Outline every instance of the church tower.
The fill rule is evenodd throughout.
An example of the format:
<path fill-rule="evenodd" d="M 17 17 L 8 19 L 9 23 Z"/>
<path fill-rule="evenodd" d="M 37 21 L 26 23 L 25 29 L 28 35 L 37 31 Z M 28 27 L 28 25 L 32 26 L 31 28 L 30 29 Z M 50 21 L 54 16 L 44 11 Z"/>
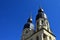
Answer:
<path fill-rule="evenodd" d="M 50 27 L 49 22 L 45 13 L 43 9 L 41 7 L 38 11 L 38 13 L 36 17 L 36 32 L 37 32 L 41 33 L 37 35 L 41 35 L 40 36 L 41 39 L 38 40 L 56 40 L 55 37 L 55 36 L 50 29 Z"/>
<path fill-rule="evenodd" d="M 38 11 L 38 13 L 36 17 L 36 31 L 38 31 L 43 28 L 47 30 L 52 33 L 50 29 L 50 26 L 46 15 L 43 9 L 41 7 Z"/>
<path fill-rule="evenodd" d="M 45 13 L 43 9 L 41 7 L 38 11 L 38 13 L 36 17 L 36 30 L 34 30 L 34 26 L 32 22 L 32 17 L 29 18 L 27 22 L 24 26 L 23 32 L 22 35 L 22 40 L 56 40 L 56 38 L 54 37 L 56 37 L 50 29 L 50 27 L 49 22 Z"/>
<path fill-rule="evenodd" d="M 26 24 L 24 26 L 22 36 L 22 40 L 27 40 L 27 38 L 31 36 L 34 32 L 34 26 L 32 22 L 32 17 L 29 17 Z"/>

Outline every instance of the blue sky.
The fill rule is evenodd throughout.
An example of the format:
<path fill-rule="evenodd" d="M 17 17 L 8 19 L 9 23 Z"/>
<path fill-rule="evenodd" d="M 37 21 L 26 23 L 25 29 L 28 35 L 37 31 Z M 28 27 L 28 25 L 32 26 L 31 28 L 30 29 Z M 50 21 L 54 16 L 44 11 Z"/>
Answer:
<path fill-rule="evenodd" d="M 52 29 L 54 34 L 56 35 L 56 39 L 59 40 L 60 40 L 60 0 L 0 0 L 0 40 L 20 40 L 21 38 L 22 28 L 23 30 L 24 25 L 29 17 L 30 16 L 30 12 L 31 14 L 32 12 L 33 22 L 35 26 L 35 18 L 37 14 L 37 12 L 40 6 L 41 7 L 42 7 L 47 15 L 50 25 L 51 29 Z"/>

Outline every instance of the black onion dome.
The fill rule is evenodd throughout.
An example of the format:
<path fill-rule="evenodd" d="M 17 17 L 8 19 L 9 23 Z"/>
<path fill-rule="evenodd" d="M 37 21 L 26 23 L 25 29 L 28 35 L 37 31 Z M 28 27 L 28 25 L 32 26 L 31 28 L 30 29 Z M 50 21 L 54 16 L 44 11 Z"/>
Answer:
<path fill-rule="evenodd" d="M 24 30 L 26 28 L 30 28 L 30 24 L 28 23 L 27 22 L 24 26 Z"/>
<path fill-rule="evenodd" d="M 31 23 L 26 23 L 24 26 L 24 30 L 25 28 L 34 29 L 34 25 Z"/>
<path fill-rule="evenodd" d="M 40 18 L 44 18 L 44 11 L 41 7 L 38 11 L 38 13 L 36 17 L 36 20 Z"/>
<path fill-rule="evenodd" d="M 32 23 L 32 18 L 30 17 L 27 22 L 24 26 L 24 30 L 26 28 L 34 29 L 34 25 Z"/>

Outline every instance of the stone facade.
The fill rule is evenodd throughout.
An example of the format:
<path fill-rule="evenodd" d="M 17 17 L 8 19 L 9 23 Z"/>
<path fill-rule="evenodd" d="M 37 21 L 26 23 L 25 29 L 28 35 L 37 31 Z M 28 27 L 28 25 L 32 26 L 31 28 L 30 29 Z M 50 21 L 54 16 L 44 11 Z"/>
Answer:
<path fill-rule="evenodd" d="M 46 14 L 45 14 L 43 9 L 41 7 L 38 11 L 38 13 L 36 17 L 36 30 L 34 30 L 34 24 L 32 22 L 32 17 L 29 18 L 27 22 L 24 26 L 23 32 L 22 35 L 22 39 L 20 40 L 56 40 L 56 37 L 50 29 L 49 20 L 48 22 L 47 18 Z"/>

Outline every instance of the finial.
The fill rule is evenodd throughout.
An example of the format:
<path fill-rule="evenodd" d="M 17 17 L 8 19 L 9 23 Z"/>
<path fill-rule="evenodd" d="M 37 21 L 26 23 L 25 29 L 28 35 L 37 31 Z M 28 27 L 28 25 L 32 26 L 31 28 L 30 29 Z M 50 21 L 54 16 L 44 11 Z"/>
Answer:
<path fill-rule="evenodd" d="M 42 6 L 39 4 L 39 12 L 43 12 Z"/>
<path fill-rule="evenodd" d="M 30 17 L 32 18 L 32 13 L 30 13 Z"/>
<path fill-rule="evenodd" d="M 30 19 L 32 22 L 32 13 L 30 13 Z"/>
<path fill-rule="evenodd" d="M 28 19 L 29 20 L 27 21 L 32 23 L 32 13 L 30 13 L 30 15 Z"/>
<path fill-rule="evenodd" d="M 42 9 L 43 5 L 42 7 L 42 0 L 40 0 L 39 5 L 39 9 Z"/>

